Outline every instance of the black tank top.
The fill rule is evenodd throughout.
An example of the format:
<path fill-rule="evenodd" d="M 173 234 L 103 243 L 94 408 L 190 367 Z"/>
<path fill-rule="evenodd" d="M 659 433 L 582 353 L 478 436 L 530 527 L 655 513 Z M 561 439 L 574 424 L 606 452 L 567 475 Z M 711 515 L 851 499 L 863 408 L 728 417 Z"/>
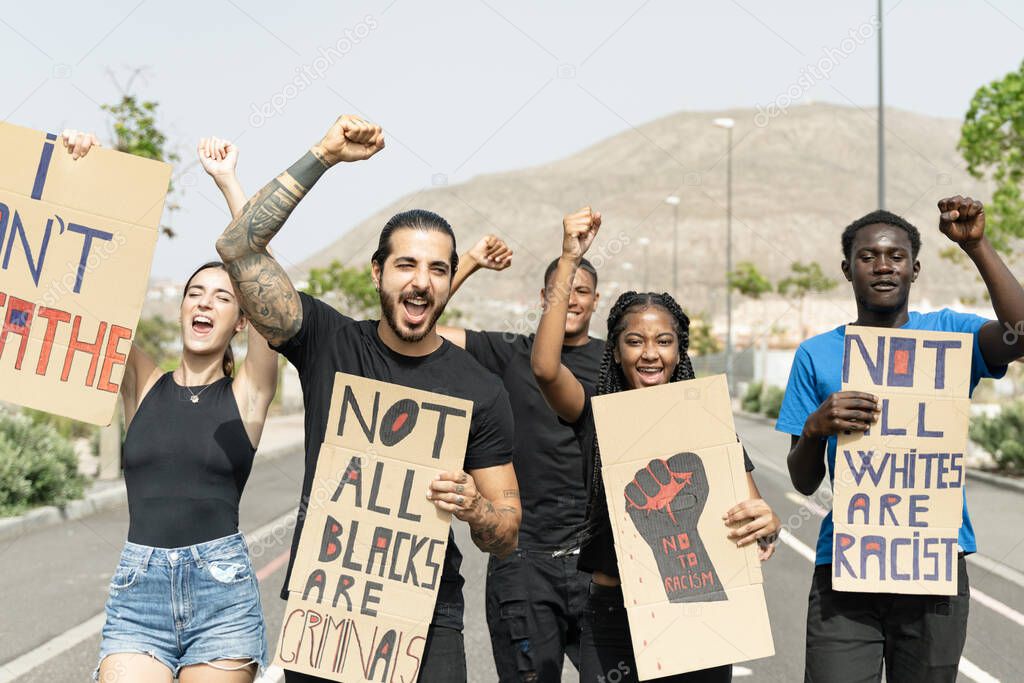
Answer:
<path fill-rule="evenodd" d="M 237 533 L 239 500 L 250 472 L 255 451 L 244 428 L 232 389 L 231 378 L 225 377 L 206 387 L 191 387 L 191 393 L 199 395 L 199 403 L 191 403 L 189 390 L 175 382 L 170 372 L 160 377 L 143 400 L 128 429 L 124 444 L 124 472 L 130 516 L 129 542 L 166 549 L 192 545 Z"/>

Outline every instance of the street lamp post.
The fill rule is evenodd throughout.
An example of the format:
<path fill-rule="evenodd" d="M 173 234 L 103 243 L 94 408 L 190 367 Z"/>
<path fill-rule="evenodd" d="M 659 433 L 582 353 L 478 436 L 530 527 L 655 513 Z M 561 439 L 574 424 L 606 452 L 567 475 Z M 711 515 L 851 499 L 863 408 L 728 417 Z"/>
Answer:
<path fill-rule="evenodd" d="M 643 291 L 648 291 L 648 274 L 649 270 L 648 249 L 650 242 L 649 238 L 645 237 L 639 237 L 638 242 L 643 249 Z"/>
<path fill-rule="evenodd" d="M 678 288 L 678 207 L 680 203 L 680 197 L 672 195 L 665 199 L 665 202 L 673 207 L 673 225 L 672 270 L 672 293 L 673 297 L 679 297 Z"/>
<path fill-rule="evenodd" d="M 878 76 L 877 80 L 878 92 L 877 154 L 878 158 L 878 209 L 885 209 L 885 153 L 884 120 L 883 55 L 883 41 L 882 24 L 884 15 L 882 0 L 877 0 L 878 40 L 877 48 L 878 54 Z"/>
<path fill-rule="evenodd" d="M 733 379 L 732 313 L 732 299 L 729 279 L 732 269 L 732 133 L 735 122 L 732 118 L 716 118 L 713 122 L 714 126 L 725 129 L 727 133 L 727 190 L 726 215 L 727 219 L 726 232 L 726 300 L 727 325 L 725 359 L 725 369 L 730 395 L 735 394 L 735 387 Z"/>

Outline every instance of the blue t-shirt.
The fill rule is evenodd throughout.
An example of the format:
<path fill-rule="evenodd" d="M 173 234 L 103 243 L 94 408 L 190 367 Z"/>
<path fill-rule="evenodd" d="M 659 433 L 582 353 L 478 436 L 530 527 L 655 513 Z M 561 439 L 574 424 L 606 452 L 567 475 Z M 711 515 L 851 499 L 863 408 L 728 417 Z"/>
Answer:
<path fill-rule="evenodd" d="M 776 427 L 779 431 L 797 436 L 801 434 L 806 420 L 828 396 L 841 390 L 841 372 L 844 350 L 845 325 L 814 337 L 803 342 L 796 352 Z M 974 336 L 970 389 L 971 394 L 981 378 L 1000 378 L 1005 374 L 1007 366 L 989 369 L 985 362 L 978 343 L 978 332 L 988 320 L 979 316 L 943 309 L 932 313 L 910 312 L 908 321 L 901 329 L 970 333 Z M 830 564 L 832 559 L 833 523 L 831 510 L 822 521 L 817 544 L 816 565 Z M 976 551 L 975 536 L 966 505 L 966 488 L 964 488 L 964 504 L 958 542 L 963 551 L 969 553 Z M 834 477 L 837 437 L 833 435 L 827 438 L 827 459 L 830 485 Z"/>

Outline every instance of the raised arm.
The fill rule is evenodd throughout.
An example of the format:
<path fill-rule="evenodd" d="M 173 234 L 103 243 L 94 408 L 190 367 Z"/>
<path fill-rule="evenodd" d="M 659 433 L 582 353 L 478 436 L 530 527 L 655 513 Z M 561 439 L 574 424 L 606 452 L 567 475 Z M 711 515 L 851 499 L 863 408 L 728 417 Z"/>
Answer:
<path fill-rule="evenodd" d="M 979 345 L 986 363 L 990 367 L 1005 365 L 1024 356 L 1024 289 L 1008 268 L 985 234 L 985 217 L 983 203 L 960 195 L 938 201 L 940 216 L 939 228 L 942 232 L 962 249 L 975 265 L 987 288 L 998 322 L 990 322 L 983 326 L 979 334 Z"/>
<path fill-rule="evenodd" d="M 585 397 L 582 385 L 569 369 L 560 363 L 570 296 L 575 273 L 584 255 L 592 243 L 601 225 L 601 215 L 587 206 L 575 213 L 565 216 L 563 220 L 563 239 L 562 252 L 546 293 L 546 302 L 532 350 L 531 366 L 539 387 L 547 402 L 560 418 L 569 422 L 576 422 L 583 410 Z"/>
<path fill-rule="evenodd" d="M 217 249 L 240 295 L 242 307 L 253 325 L 269 343 L 278 344 L 288 340 L 300 329 L 302 321 L 301 303 L 294 286 L 281 266 L 267 251 L 267 246 L 283 225 L 299 202 L 330 167 L 340 162 L 366 159 L 384 147 L 384 140 L 380 127 L 353 116 L 343 116 L 338 119 L 320 142 L 314 146 L 287 170 L 269 183 L 246 203 L 240 215 L 234 218 L 217 242 Z"/>
<path fill-rule="evenodd" d="M 254 447 L 258 446 L 269 408 L 276 392 L 279 364 L 279 356 L 250 324 L 246 326 L 247 342 L 246 356 L 235 376 L 232 387 L 242 420 L 250 440 Z M 245 196 L 236 174 L 238 150 L 231 142 L 217 138 L 204 138 L 199 143 L 197 152 L 201 165 L 211 177 L 223 195 L 233 219 L 237 218 L 243 210 Z"/>
<path fill-rule="evenodd" d="M 452 282 L 449 298 L 451 298 L 463 283 L 474 273 L 481 268 L 498 271 L 504 270 L 510 266 L 513 252 L 504 241 L 494 235 L 485 235 L 468 251 L 460 257 L 458 268 Z M 456 327 L 438 326 L 438 333 L 460 348 L 466 349 L 466 338 L 465 329 Z"/>
<path fill-rule="evenodd" d="M 226 201 L 230 214 L 233 219 L 239 216 L 243 209 L 247 198 L 243 191 L 236 174 L 236 169 L 238 157 L 238 149 L 234 144 L 227 140 L 215 137 L 201 139 L 197 146 L 197 155 L 204 170 L 210 175 Z"/>

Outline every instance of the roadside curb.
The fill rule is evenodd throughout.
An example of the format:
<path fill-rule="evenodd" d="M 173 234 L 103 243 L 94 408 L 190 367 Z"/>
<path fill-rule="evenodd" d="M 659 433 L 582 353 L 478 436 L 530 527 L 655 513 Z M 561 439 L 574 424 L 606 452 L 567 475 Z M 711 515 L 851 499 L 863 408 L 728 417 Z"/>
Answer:
<path fill-rule="evenodd" d="M 1011 478 L 985 471 L 972 468 L 967 469 L 968 478 L 976 479 L 998 487 L 1019 492 L 1024 492 L 1024 481 Z"/>
<path fill-rule="evenodd" d="M 0 519 L 0 541 L 10 540 L 29 532 L 64 522 L 81 519 L 96 513 L 125 505 L 128 500 L 123 480 L 104 486 L 102 490 L 90 492 L 82 499 L 71 501 L 64 507 L 46 506 L 33 509 L 22 515 L 9 518 Z M 255 457 L 256 461 L 274 459 L 303 449 L 304 440 L 300 438 L 288 444 L 264 450 L 258 450 Z"/>
<path fill-rule="evenodd" d="M 741 410 L 734 410 L 734 415 L 762 423 L 774 427 L 776 420 L 777 419 L 768 417 L 760 413 L 752 413 Z"/>
<path fill-rule="evenodd" d="M 986 471 L 968 467 L 966 469 L 968 478 L 975 479 L 1002 488 L 1013 491 L 1024 492 L 1024 480 L 1015 479 Z M 738 409 L 734 414 L 753 421 L 757 421 L 769 425 L 774 426 L 775 420 L 767 417 L 761 414 L 746 412 Z"/>

